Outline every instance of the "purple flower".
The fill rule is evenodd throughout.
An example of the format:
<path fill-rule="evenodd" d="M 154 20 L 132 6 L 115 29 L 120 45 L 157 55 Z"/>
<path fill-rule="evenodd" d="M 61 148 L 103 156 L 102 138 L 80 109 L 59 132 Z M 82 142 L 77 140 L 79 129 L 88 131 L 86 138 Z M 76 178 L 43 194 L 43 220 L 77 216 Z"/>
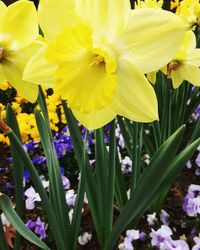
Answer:
<path fill-rule="evenodd" d="M 66 201 L 69 207 L 70 206 L 74 206 L 76 201 L 76 196 L 77 196 L 74 191 L 75 190 L 71 189 L 67 191 L 65 197 L 66 197 Z"/>
<path fill-rule="evenodd" d="M 122 163 L 121 168 L 122 172 L 125 174 L 132 172 L 132 163 L 131 159 L 127 156 L 122 160 L 121 165 Z"/>
<path fill-rule="evenodd" d="M 36 164 L 42 164 L 46 162 L 46 158 L 43 156 L 35 156 L 32 160 L 33 163 Z"/>
<path fill-rule="evenodd" d="M 39 216 L 35 222 L 35 228 L 34 232 L 41 237 L 40 238 L 40 239 L 44 239 L 46 236 L 45 227 L 45 223 L 41 221 L 40 217 Z"/>
<path fill-rule="evenodd" d="M 196 244 L 193 246 L 192 250 L 199 250 L 200 248 L 200 238 L 198 237 L 194 237 L 194 240 Z"/>
<path fill-rule="evenodd" d="M 184 199 L 183 208 L 183 209 L 187 214 L 188 216 L 193 217 L 198 216 L 196 215 L 200 214 L 200 185 L 197 185 L 191 184 L 188 190 L 188 192 Z"/>
<path fill-rule="evenodd" d="M 151 242 L 152 246 L 156 246 L 158 249 L 159 250 L 189 250 L 189 246 L 188 245 L 185 241 L 181 240 L 173 240 L 171 237 L 172 233 L 171 229 L 167 226 L 166 225 L 162 225 L 161 228 L 156 231 L 152 229 L 152 231 L 150 234 L 151 238 L 152 238 Z"/>
<path fill-rule="evenodd" d="M 32 186 L 26 190 L 25 193 L 24 193 L 27 198 L 25 201 L 26 209 L 31 210 L 35 208 L 35 202 L 37 201 L 41 201 L 39 194 L 35 192 L 35 190 Z"/>
<path fill-rule="evenodd" d="M 40 217 L 38 217 L 36 221 L 30 219 L 27 221 L 26 226 L 30 229 L 34 230 L 35 233 L 40 236 L 40 239 L 44 239 L 46 237 L 46 233 L 45 230 L 47 226 L 45 226 L 45 223 L 41 221 Z"/>
<path fill-rule="evenodd" d="M 168 226 L 169 224 L 169 214 L 163 209 L 162 208 L 160 215 L 160 219 L 163 224 Z"/>
<path fill-rule="evenodd" d="M 200 167 L 200 152 L 199 152 L 195 161 L 198 167 Z"/>

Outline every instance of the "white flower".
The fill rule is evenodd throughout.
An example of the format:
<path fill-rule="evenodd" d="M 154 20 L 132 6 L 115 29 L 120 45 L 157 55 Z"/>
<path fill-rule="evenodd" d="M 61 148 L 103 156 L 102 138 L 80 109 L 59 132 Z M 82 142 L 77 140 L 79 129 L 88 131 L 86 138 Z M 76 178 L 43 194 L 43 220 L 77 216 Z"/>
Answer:
<path fill-rule="evenodd" d="M 91 240 L 92 236 L 92 234 L 87 233 L 89 232 L 85 232 L 81 234 L 78 238 L 78 243 L 81 245 L 85 245 Z"/>
<path fill-rule="evenodd" d="M 157 221 L 158 219 L 156 217 L 156 213 L 155 212 L 151 214 L 148 214 L 147 217 L 147 221 L 149 225 L 154 225 Z"/>

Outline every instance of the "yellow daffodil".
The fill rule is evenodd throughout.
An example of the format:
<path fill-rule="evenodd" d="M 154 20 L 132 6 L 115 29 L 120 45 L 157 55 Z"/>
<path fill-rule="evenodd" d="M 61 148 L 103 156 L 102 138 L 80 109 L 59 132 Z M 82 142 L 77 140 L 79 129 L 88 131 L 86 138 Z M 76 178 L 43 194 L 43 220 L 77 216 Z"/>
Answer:
<path fill-rule="evenodd" d="M 197 25 L 199 25 L 200 15 L 200 5 L 199 0 L 184 0 L 182 1 L 181 1 L 179 6 L 176 11 L 176 14 L 180 16 L 185 22 L 186 26 L 188 29 L 192 29 Z"/>
<path fill-rule="evenodd" d="M 163 0 L 157 0 L 159 1 L 155 0 L 137 0 L 137 2 L 135 2 L 135 9 L 142 8 L 162 8 L 163 2 Z"/>
<path fill-rule="evenodd" d="M 118 114 L 139 122 L 149 122 L 158 119 L 157 102 L 153 88 L 143 74 L 157 70 L 169 62 L 179 48 L 185 32 L 184 25 L 180 18 L 172 13 L 159 9 L 143 9 L 131 10 L 130 0 L 76 0 L 72 1 L 62 0 L 41 0 L 38 9 L 40 26 L 48 43 L 44 46 L 30 59 L 24 72 L 24 79 L 41 83 L 42 85 L 51 86 L 52 81 L 55 92 L 60 94 L 62 98 L 67 100 L 68 105 L 72 110 L 76 118 L 88 129 L 96 129 L 108 123 Z"/>
<path fill-rule="evenodd" d="M 196 49 L 196 38 L 193 32 L 192 31 L 188 31 L 185 36 L 185 38 L 182 45 L 176 55 L 170 63 L 169 62 L 168 69 L 168 74 L 172 79 L 174 89 L 175 88 L 176 88 L 184 81 L 182 80 L 186 80 L 194 85 L 199 86 L 200 86 L 200 49 Z"/>
<path fill-rule="evenodd" d="M 36 10 L 33 3 L 29 1 L 24 0 L 20 0 L 6 7 L 2 1 L 0 1 L 0 67 L 0 83 L 7 81 L 19 92 L 19 94 L 25 97 L 32 102 L 36 101 L 38 93 L 38 86 L 26 81 L 22 80 L 23 71 L 26 63 L 30 57 L 38 47 L 40 44 L 33 41 L 38 37 L 38 19 Z"/>

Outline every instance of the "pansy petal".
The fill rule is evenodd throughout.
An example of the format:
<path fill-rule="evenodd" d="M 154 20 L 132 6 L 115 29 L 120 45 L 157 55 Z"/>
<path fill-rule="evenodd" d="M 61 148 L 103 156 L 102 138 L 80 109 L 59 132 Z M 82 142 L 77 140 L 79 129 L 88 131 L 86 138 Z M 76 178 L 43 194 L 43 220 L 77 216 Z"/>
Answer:
<path fill-rule="evenodd" d="M 17 66 L 10 62 L 2 64 L 2 69 L 6 78 L 6 79 L 18 92 L 21 96 L 25 98 L 29 101 L 33 103 L 37 100 L 38 94 L 38 87 L 37 85 L 30 82 L 24 81 L 22 79 L 22 73 Z"/>
<path fill-rule="evenodd" d="M 116 113 L 125 117 L 132 120 L 139 122 L 150 122 L 158 119 L 158 112 L 157 101 L 155 93 L 153 87 L 149 83 L 143 74 L 132 64 L 126 61 L 121 61 L 119 66 L 118 75 L 119 76 L 118 83 L 118 88 L 116 94 L 113 99 L 113 104 L 112 106 Z"/>
<path fill-rule="evenodd" d="M 129 0 L 117 0 L 119 1 L 107 0 L 96 1 L 90 0 L 76 0 L 76 11 L 82 20 L 82 21 L 87 23 L 94 28 L 94 36 L 105 39 L 108 41 L 112 41 L 113 37 L 121 35 L 124 31 L 127 26 L 131 9 Z"/>
<path fill-rule="evenodd" d="M 60 1 L 52 0 L 40 0 L 39 6 L 38 7 L 39 23 L 43 32 L 45 37 L 49 40 L 50 40 L 54 39 L 56 35 L 60 33 L 65 27 L 73 26 L 77 21 L 77 19 L 75 13 L 75 1 L 73 0 L 58 0 Z"/>
<path fill-rule="evenodd" d="M 143 73 L 147 73 L 155 71 L 167 64 L 172 58 L 175 54 L 181 45 L 185 32 L 184 24 L 181 19 L 174 14 L 160 9 L 136 9 L 138 10 L 133 10 L 130 19 L 129 26 L 126 33 L 117 42 L 119 52 L 123 58 L 135 64 Z"/>
<path fill-rule="evenodd" d="M 13 36 L 13 38 L 17 43 L 20 48 L 25 46 L 37 38 L 38 34 L 38 19 L 36 10 L 34 5 L 32 2 L 24 0 L 20 0 L 8 6 L 7 10 L 2 21 L 1 30 L 1 32 L 8 33 L 8 34 Z"/>
<path fill-rule="evenodd" d="M 99 110 L 93 111 L 87 114 L 83 114 L 74 109 L 72 111 L 77 120 L 85 127 L 90 130 L 91 129 L 97 129 L 107 124 L 115 118 L 116 114 L 111 108 L 110 106 L 104 108 Z"/>
<path fill-rule="evenodd" d="M 46 60 L 45 56 L 47 49 L 47 45 L 45 45 L 37 51 L 31 58 L 28 62 L 24 70 L 23 77 L 23 79 L 28 81 L 43 85 L 44 86 L 51 88 L 53 83 L 54 75 L 56 68 L 56 66 L 55 65 L 50 63 Z"/>

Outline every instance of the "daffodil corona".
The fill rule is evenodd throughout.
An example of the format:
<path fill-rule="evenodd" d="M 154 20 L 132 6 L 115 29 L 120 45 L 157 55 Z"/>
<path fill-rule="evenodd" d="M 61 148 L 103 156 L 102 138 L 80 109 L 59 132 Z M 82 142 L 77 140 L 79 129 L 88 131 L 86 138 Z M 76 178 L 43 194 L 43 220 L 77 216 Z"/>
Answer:
<path fill-rule="evenodd" d="M 158 119 L 157 102 L 153 88 L 143 74 L 157 70 L 168 63 L 175 54 L 181 44 L 185 31 L 184 25 L 180 18 L 169 12 L 159 9 L 145 9 L 131 10 L 129 0 L 76 0 L 72 1 L 62 0 L 41 0 L 38 9 L 40 26 L 48 43 L 35 53 L 28 63 L 24 73 L 24 79 L 37 82 L 43 85 L 53 87 L 56 93 L 60 94 L 62 98 L 67 100 L 68 105 L 72 110 L 76 118 L 88 129 L 96 129 L 111 121 L 118 114 L 139 122 L 149 122 Z"/>
<path fill-rule="evenodd" d="M 28 100 L 32 102 L 36 101 L 38 93 L 38 86 L 29 82 L 22 80 L 23 71 L 27 61 L 39 45 L 33 41 L 38 37 L 38 22 L 37 13 L 33 3 L 25 0 L 21 0 L 17 2 L 6 7 L 2 1 L 0 1 L 0 64 L 0 82 L 8 81 L 18 92 Z"/>

